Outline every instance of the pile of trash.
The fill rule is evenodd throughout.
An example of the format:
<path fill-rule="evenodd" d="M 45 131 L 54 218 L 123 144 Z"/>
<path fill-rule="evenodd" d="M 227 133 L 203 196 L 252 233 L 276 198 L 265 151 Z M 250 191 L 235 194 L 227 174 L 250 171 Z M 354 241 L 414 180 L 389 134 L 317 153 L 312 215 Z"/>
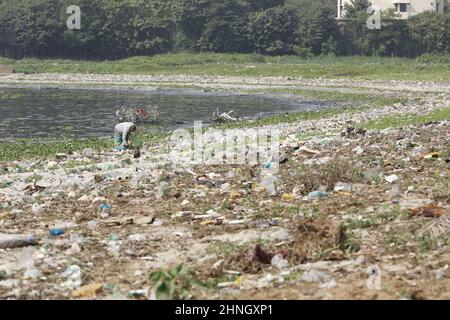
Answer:
<path fill-rule="evenodd" d="M 320 134 L 303 136 L 284 130 L 280 145 L 282 155 L 276 166 L 272 163 L 249 165 L 212 165 L 200 164 L 179 168 L 172 168 L 166 141 L 144 146 L 137 157 L 132 150 L 122 152 L 86 150 L 69 154 L 58 154 L 47 159 L 14 161 L 0 164 L 0 299 L 148 299 L 159 298 L 155 288 L 169 287 L 167 291 L 179 297 L 252 299 L 283 298 L 291 299 L 372 298 L 449 298 L 450 284 L 448 241 L 450 226 L 450 148 L 450 121 L 442 121 L 382 130 L 366 130 L 354 123 L 354 113 L 325 121 L 335 121 L 334 126 L 322 126 L 324 119 L 312 120 L 297 126 L 322 127 Z M 167 271 L 181 265 L 191 273 Z M 191 286 L 193 282 L 211 284 L 198 288 Z"/>

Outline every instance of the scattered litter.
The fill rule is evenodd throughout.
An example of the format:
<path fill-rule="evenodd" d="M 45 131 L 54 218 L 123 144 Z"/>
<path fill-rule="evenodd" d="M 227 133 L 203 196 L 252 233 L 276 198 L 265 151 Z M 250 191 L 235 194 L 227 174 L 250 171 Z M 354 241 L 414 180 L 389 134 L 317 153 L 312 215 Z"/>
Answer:
<path fill-rule="evenodd" d="M 269 196 L 275 196 L 277 193 L 275 184 L 278 178 L 272 175 L 268 174 L 263 177 L 260 184 L 265 188 Z"/>
<path fill-rule="evenodd" d="M 320 199 L 327 197 L 328 197 L 329 194 L 325 191 L 313 191 L 308 194 L 308 198 L 311 200 L 315 200 Z"/>
<path fill-rule="evenodd" d="M 100 294 L 102 292 L 103 286 L 104 285 L 97 283 L 93 283 L 95 284 L 91 284 L 83 286 L 76 290 L 72 291 L 72 296 L 76 298 L 93 298 Z"/>
<path fill-rule="evenodd" d="M 347 183 L 339 182 L 335 184 L 334 191 L 337 192 L 351 192 L 352 190 L 352 185 Z"/>
<path fill-rule="evenodd" d="M 271 263 L 272 266 L 279 270 L 284 270 L 289 264 L 287 260 L 285 260 L 281 254 L 277 254 L 272 258 Z"/>
<path fill-rule="evenodd" d="M 364 153 L 364 149 L 360 146 L 358 146 L 352 150 L 355 154 L 360 155 Z"/>
<path fill-rule="evenodd" d="M 108 204 L 102 204 L 97 207 L 101 210 L 108 210 L 112 209 L 112 206 Z"/>
<path fill-rule="evenodd" d="M 430 153 L 423 156 L 423 157 L 425 160 L 438 159 L 440 155 L 438 152 L 432 152 L 434 153 Z"/>
<path fill-rule="evenodd" d="M 385 176 L 385 180 L 390 183 L 394 183 L 395 182 L 399 180 L 397 179 L 399 179 L 397 175 L 394 174 L 386 177 Z"/>
<path fill-rule="evenodd" d="M 426 206 L 410 209 L 411 215 L 416 216 L 420 216 L 432 218 L 438 218 L 450 213 L 450 210 L 443 207 L 433 205 L 430 205 Z"/>
<path fill-rule="evenodd" d="M 323 288 L 331 288 L 335 286 L 336 284 L 332 276 L 327 273 L 314 269 L 310 269 L 312 270 L 309 270 L 300 277 L 300 279 L 306 282 L 319 282 Z"/>
<path fill-rule="evenodd" d="M 81 268 L 77 265 L 71 265 L 60 275 L 65 278 L 66 278 L 66 280 L 61 286 L 68 289 L 76 289 L 80 287 L 82 283 L 82 279 Z"/>
<path fill-rule="evenodd" d="M 289 202 L 291 202 L 295 200 L 296 199 L 295 195 L 288 193 L 286 193 L 282 195 L 282 201 Z"/>

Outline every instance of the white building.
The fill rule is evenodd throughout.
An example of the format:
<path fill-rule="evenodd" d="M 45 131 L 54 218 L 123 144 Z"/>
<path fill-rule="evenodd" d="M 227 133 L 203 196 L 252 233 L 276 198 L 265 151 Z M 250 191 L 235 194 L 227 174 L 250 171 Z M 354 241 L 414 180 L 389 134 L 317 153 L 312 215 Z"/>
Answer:
<path fill-rule="evenodd" d="M 449 8 L 449 0 L 370 0 L 372 5 L 384 10 L 391 8 L 395 9 L 395 11 L 399 13 L 401 19 L 407 19 L 410 17 L 425 11 L 433 11 L 442 13 Z M 351 4 L 351 0 L 338 0 L 337 19 L 345 19 L 345 8 L 346 4 Z"/>

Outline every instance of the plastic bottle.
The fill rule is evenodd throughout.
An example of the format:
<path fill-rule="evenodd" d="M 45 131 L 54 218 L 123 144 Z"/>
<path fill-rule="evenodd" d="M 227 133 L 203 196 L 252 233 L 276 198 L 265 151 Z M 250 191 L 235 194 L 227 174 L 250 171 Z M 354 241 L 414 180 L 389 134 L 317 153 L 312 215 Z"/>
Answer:
<path fill-rule="evenodd" d="M 269 174 L 267 174 L 262 178 L 261 185 L 265 187 L 267 192 L 269 196 L 275 196 L 277 193 L 275 185 L 275 183 L 277 180 L 278 179 L 274 176 Z"/>
<path fill-rule="evenodd" d="M 13 248 L 22 247 L 24 246 L 35 245 L 36 243 L 35 239 L 33 235 L 17 234 L 0 234 L 0 249 Z"/>

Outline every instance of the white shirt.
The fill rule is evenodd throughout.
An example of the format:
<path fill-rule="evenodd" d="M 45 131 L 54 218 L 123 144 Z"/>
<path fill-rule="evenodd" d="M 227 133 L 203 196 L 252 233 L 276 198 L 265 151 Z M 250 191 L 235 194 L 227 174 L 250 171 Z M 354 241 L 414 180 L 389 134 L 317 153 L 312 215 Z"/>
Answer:
<path fill-rule="evenodd" d="M 124 122 L 115 126 L 115 132 L 122 134 L 122 140 L 125 144 L 127 140 L 127 138 L 128 134 L 129 136 L 130 128 L 134 126 L 135 126 L 135 124 L 131 122 Z"/>

